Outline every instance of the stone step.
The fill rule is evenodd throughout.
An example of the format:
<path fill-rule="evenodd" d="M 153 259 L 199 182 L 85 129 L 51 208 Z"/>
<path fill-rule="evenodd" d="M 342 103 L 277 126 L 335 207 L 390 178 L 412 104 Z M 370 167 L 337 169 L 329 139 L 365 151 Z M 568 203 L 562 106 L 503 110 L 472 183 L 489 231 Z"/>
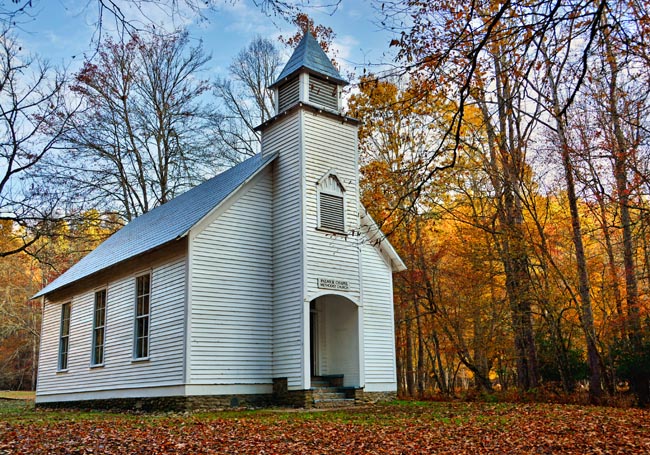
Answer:
<path fill-rule="evenodd" d="M 332 392 L 315 392 L 313 395 L 313 399 L 316 400 L 325 400 L 342 399 L 346 399 L 346 394 L 343 392 L 330 391 Z"/>
<path fill-rule="evenodd" d="M 341 398 L 331 399 L 314 399 L 313 404 L 315 408 L 332 408 L 343 407 L 354 406 L 355 402 L 354 399 Z"/>
<path fill-rule="evenodd" d="M 343 391 L 340 387 L 324 386 L 314 386 L 312 385 L 311 389 L 316 392 L 334 392 Z"/>
<path fill-rule="evenodd" d="M 343 381 L 342 375 L 331 375 L 329 376 L 316 376 L 311 378 L 311 384 L 313 404 L 314 408 L 331 408 L 353 406 L 355 400 L 351 398 L 347 398 L 346 390 L 341 386 Z"/>

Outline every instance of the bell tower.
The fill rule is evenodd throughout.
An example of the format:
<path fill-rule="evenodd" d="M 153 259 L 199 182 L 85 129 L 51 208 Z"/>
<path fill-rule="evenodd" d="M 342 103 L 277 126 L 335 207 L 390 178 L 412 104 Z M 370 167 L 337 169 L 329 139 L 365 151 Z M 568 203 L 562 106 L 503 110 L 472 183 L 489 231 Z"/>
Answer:
<path fill-rule="evenodd" d="M 277 154 L 273 164 L 273 303 L 274 315 L 273 374 L 275 378 L 287 378 L 289 391 L 310 389 L 312 375 L 343 375 L 346 386 L 363 386 L 361 323 L 362 319 L 360 251 L 358 242 L 359 222 L 358 149 L 357 145 L 358 121 L 342 114 L 341 92 L 346 83 L 311 33 L 305 33 L 277 80 L 270 88 L 274 90 L 276 115 L 258 127 L 262 137 L 262 154 Z"/>
<path fill-rule="evenodd" d="M 336 113 L 341 113 L 341 88 L 348 84 L 340 75 L 317 41 L 311 33 L 306 33 L 289 60 L 275 83 L 268 88 L 274 90 L 276 114 L 280 114 L 298 103 L 304 103 Z"/>

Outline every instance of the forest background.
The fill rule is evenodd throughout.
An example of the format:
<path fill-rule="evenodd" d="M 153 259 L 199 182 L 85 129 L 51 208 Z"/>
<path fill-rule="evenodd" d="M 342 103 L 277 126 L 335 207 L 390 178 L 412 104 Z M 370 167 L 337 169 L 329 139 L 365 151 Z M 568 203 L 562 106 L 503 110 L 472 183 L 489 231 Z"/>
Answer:
<path fill-rule="evenodd" d="M 397 59 L 380 72 L 345 75 L 353 82 L 346 96 L 346 114 L 364 121 L 359 136 L 363 200 L 409 268 L 394 277 L 397 368 L 400 395 L 421 398 L 479 393 L 544 399 L 585 395 L 591 402 L 616 403 L 621 394 L 642 407 L 650 404 L 650 175 L 648 118 L 650 77 L 649 6 L 646 1 L 528 2 L 505 0 L 426 2 L 412 0 L 373 2 L 381 25 L 392 33 Z M 314 5 L 310 1 L 251 0 L 254 5 L 295 25 L 297 33 L 275 42 L 259 37 L 243 48 L 229 67 L 230 78 L 209 81 L 202 72 L 210 58 L 182 29 L 170 34 L 126 15 L 118 2 L 98 0 L 89 3 L 99 11 L 94 53 L 72 74 L 51 67 L 37 56 L 23 55 L 19 38 L 21 16 L 31 12 L 32 1 L 0 2 L 0 277 L 0 389 L 34 388 L 42 304 L 28 298 L 122 225 L 259 150 L 254 127 L 272 115 L 269 86 L 283 65 L 279 46 L 295 46 L 304 29 L 312 31 L 332 58 L 334 30 L 314 24 L 303 11 Z M 208 19 L 215 3 L 190 0 L 133 0 L 124 2 L 142 13 L 153 5 L 171 16 L 181 14 Z M 105 34 L 102 27 L 107 17 L 117 25 L 118 33 Z"/>

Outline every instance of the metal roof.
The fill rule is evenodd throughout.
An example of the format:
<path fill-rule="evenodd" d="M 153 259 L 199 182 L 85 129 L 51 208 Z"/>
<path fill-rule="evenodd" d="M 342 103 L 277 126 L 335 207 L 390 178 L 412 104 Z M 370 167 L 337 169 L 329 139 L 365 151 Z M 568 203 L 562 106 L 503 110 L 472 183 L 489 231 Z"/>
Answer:
<path fill-rule="evenodd" d="M 276 81 L 271 87 L 275 86 L 288 77 L 304 68 L 312 72 L 343 84 L 347 84 L 336 69 L 312 33 L 306 32 Z"/>
<path fill-rule="evenodd" d="M 262 169 L 275 158 L 275 155 L 265 156 L 258 154 L 186 192 L 164 204 L 136 218 L 110 237 L 72 267 L 36 294 L 33 298 L 39 297 L 66 286 L 100 271 L 187 235 L 188 231 L 200 221 L 236 190 L 252 178 Z"/>

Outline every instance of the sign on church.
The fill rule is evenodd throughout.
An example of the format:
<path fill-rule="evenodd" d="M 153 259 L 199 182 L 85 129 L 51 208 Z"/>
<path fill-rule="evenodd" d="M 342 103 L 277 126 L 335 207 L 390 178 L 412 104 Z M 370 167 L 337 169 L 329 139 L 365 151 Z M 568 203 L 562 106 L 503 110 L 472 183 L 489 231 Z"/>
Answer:
<path fill-rule="evenodd" d="M 349 290 L 350 286 L 349 285 L 349 281 L 343 280 L 339 280 L 324 278 L 318 278 L 318 282 L 317 286 L 322 289 L 339 290 Z"/>

